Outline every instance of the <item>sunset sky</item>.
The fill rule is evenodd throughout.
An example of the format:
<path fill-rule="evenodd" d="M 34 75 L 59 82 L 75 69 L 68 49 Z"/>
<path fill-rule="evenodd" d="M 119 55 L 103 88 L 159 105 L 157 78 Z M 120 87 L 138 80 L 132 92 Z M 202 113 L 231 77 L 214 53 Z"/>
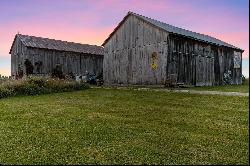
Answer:
<path fill-rule="evenodd" d="M 8 76 L 10 73 L 10 68 L 11 64 L 9 52 L 12 42 L 16 33 L 56 39 L 89 44 L 101 45 L 104 41 L 126 14 L 130 11 L 182 28 L 212 36 L 229 43 L 244 50 L 243 57 L 243 75 L 249 77 L 249 4 L 249 0 L 0 0 L 0 74 Z"/>

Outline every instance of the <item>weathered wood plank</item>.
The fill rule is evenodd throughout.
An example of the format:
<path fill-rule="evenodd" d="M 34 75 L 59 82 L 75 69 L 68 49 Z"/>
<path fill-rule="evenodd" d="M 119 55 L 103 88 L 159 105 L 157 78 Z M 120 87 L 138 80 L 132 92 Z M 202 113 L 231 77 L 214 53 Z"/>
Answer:
<path fill-rule="evenodd" d="M 104 68 L 104 78 L 105 84 L 113 84 L 117 83 L 130 84 L 164 84 L 165 81 L 170 78 L 170 74 L 176 74 L 179 82 L 200 86 L 208 85 L 206 86 L 225 84 L 224 74 L 230 71 L 233 84 L 241 83 L 241 67 L 238 69 L 233 68 L 233 49 L 220 46 L 213 45 L 188 38 L 170 34 L 143 21 L 132 15 L 126 20 L 104 46 L 105 52 L 103 64 Z M 155 61 L 157 67 L 152 70 L 152 53 L 156 51 L 157 57 Z"/>

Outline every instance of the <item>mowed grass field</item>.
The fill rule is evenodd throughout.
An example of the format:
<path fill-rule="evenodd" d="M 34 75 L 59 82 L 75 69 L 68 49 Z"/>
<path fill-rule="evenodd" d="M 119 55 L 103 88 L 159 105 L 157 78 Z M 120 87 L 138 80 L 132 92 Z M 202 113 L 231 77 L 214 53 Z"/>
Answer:
<path fill-rule="evenodd" d="M 244 84 L 240 85 L 227 85 L 213 86 L 209 86 L 197 87 L 189 88 L 192 90 L 198 90 L 211 91 L 215 91 L 230 92 L 234 92 L 249 93 L 249 84 Z"/>
<path fill-rule="evenodd" d="M 194 90 L 209 91 L 213 91 L 230 92 L 234 92 L 249 93 L 249 78 L 245 79 L 241 85 L 225 85 L 209 86 L 203 86 L 199 87 L 185 88 L 187 89 Z"/>
<path fill-rule="evenodd" d="M 23 96 L 0 99 L 0 164 L 249 164 L 249 118 L 248 97 L 240 97 L 190 94 L 182 93 L 143 91 L 120 89 L 90 89 L 81 91 L 51 94 L 36 96 Z"/>

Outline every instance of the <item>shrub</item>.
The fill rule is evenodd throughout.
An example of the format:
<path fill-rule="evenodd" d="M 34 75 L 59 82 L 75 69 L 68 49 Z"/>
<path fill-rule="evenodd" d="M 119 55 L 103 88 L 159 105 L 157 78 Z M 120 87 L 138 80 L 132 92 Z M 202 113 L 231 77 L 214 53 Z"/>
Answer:
<path fill-rule="evenodd" d="M 0 99 L 6 97 L 13 96 L 14 94 L 12 89 L 4 88 L 0 87 Z"/>
<path fill-rule="evenodd" d="M 53 70 L 52 75 L 52 77 L 56 78 L 60 78 L 61 79 L 65 78 L 65 77 L 62 70 L 62 65 L 61 64 L 57 64 Z"/>
<path fill-rule="evenodd" d="M 243 81 L 243 85 L 249 85 L 249 78 L 247 78 Z"/>
<path fill-rule="evenodd" d="M 46 81 L 47 80 L 40 77 L 38 77 L 32 76 L 34 77 L 29 77 L 27 81 L 29 84 L 36 85 L 40 87 L 46 86 L 45 85 Z"/>
<path fill-rule="evenodd" d="M 25 79 L 19 80 L 9 80 L 4 82 L 0 84 L 0 98 L 2 98 L 10 96 L 25 95 L 36 95 L 49 93 L 58 92 L 62 92 L 78 90 L 86 89 L 89 87 L 88 86 L 84 84 L 80 84 L 74 81 L 63 80 L 57 79 L 48 78 L 36 77 L 32 76 L 34 77 L 29 77 Z"/>
<path fill-rule="evenodd" d="M 249 85 L 249 78 L 246 78 L 243 74 L 242 77 L 242 84 L 245 85 Z"/>

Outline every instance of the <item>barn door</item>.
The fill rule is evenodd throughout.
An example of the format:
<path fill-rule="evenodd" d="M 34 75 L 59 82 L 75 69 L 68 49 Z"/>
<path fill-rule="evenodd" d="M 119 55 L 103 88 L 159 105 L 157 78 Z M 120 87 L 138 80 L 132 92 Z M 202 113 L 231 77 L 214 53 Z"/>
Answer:
<path fill-rule="evenodd" d="M 175 84 L 177 83 L 178 75 L 177 76 L 178 72 L 178 57 L 177 53 L 173 51 L 169 51 L 168 54 L 166 66 L 166 72 L 165 76 L 166 74 L 165 84 L 171 85 L 169 84 Z"/>
<path fill-rule="evenodd" d="M 196 86 L 212 86 L 214 81 L 214 58 L 205 56 L 197 56 L 196 59 Z"/>
<path fill-rule="evenodd" d="M 215 85 L 219 85 L 222 83 L 221 80 L 220 72 L 221 74 L 220 69 L 220 62 L 219 55 L 217 50 L 214 50 L 214 78 L 215 76 L 214 80 L 215 78 L 214 83 Z"/>

